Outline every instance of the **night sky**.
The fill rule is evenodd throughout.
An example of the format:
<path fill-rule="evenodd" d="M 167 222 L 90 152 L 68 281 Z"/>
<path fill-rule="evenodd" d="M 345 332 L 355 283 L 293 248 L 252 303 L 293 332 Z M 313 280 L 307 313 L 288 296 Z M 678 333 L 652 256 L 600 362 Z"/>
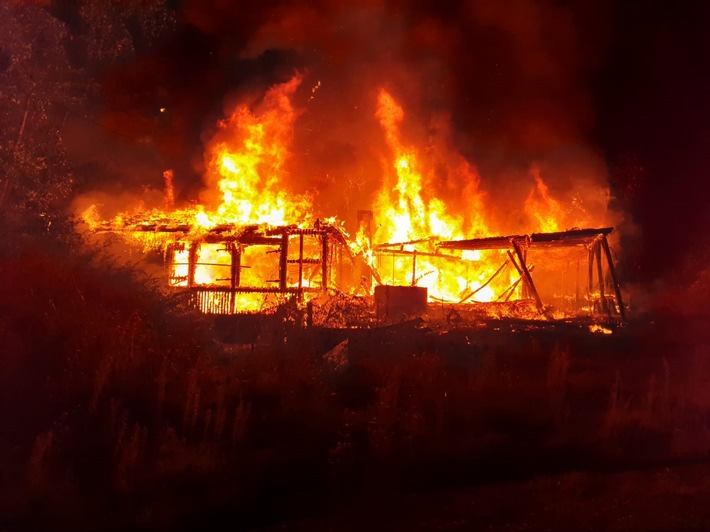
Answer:
<path fill-rule="evenodd" d="M 354 157 L 365 157 L 351 134 L 333 127 L 334 120 L 357 125 L 377 83 L 392 87 L 409 112 L 424 118 L 447 112 L 453 127 L 452 142 L 478 169 L 484 186 L 498 191 L 499 198 L 511 193 L 532 162 L 547 164 L 553 189 L 564 191 L 575 184 L 576 160 L 582 172 L 609 181 L 624 248 L 621 270 L 625 279 L 648 281 L 676 270 L 690 252 L 703 252 L 708 245 L 707 176 L 710 171 L 710 83 L 706 36 L 710 21 L 710 5 L 704 2 L 567 2 L 519 0 L 510 3 L 461 1 L 441 2 L 390 0 L 292 3 L 272 0 L 257 4 L 188 0 L 172 3 L 177 15 L 176 33 L 130 62 L 104 73 L 105 127 L 129 137 L 151 134 L 162 157 L 176 169 L 179 193 L 188 198 L 199 189 L 202 142 L 230 102 L 258 97 L 271 84 L 287 80 L 296 69 L 304 73 L 305 91 L 321 80 L 322 89 L 303 117 L 310 136 L 300 139 L 319 160 L 302 162 L 302 175 L 336 173 Z M 305 177 L 304 188 L 328 185 Z M 163 117 L 155 112 L 160 106 L 169 109 Z"/>

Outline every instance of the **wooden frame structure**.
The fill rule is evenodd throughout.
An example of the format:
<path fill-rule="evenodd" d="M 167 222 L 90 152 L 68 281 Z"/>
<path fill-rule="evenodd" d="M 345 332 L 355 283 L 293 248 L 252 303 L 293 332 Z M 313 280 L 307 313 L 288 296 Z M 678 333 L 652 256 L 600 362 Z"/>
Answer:
<path fill-rule="evenodd" d="M 344 277 L 344 259 L 354 259 L 345 236 L 337 227 L 317 220 L 311 227 L 254 225 L 242 226 L 231 224 L 223 224 L 201 231 L 188 224 L 135 223 L 119 229 L 104 227 L 99 232 L 142 233 L 155 233 L 167 237 L 165 261 L 169 269 L 168 285 L 188 292 L 190 303 L 205 313 L 216 314 L 232 314 L 244 312 L 239 306 L 236 294 L 272 294 L 293 297 L 300 302 L 309 295 L 327 294 L 330 288 L 340 289 L 339 283 Z M 242 263 L 245 252 L 264 247 L 263 254 L 276 254 L 278 258 L 278 272 L 275 278 L 267 279 L 257 285 L 244 281 L 243 269 L 251 267 Z M 203 244 L 224 245 L 218 251 L 228 253 L 228 262 L 201 262 L 200 249 Z M 200 283 L 196 277 L 196 271 L 201 267 L 224 269 L 225 275 L 211 284 Z M 313 269 L 319 266 L 318 286 L 314 286 L 304 278 L 305 268 Z M 183 253 L 185 257 L 182 263 L 176 261 L 176 253 Z M 182 267 L 180 276 L 174 273 L 176 265 Z"/>
<path fill-rule="evenodd" d="M 536 288 L 531 272 L 526 262 L 527 250 L 576 246 L 586 247 L 588 251 L 588 295 L 590 299 L 596 287 L 600 293 L 596 303 L 600 306 L 598 310 L 611 318 L 613 311 L 612 305 L 605 293 L 605 284 L 602 254 L 607 264 L 619 316 L 624 323 L 627 319 L 620 287 L 613 262 L 607 236 L 613 232 L 613 228 L 606 227 L 595 229 L 574 229 L 560 232 L 536 233 L 524 235 L 496 236 L 492 237 L 462 240 L 443 241 L 437 243 L 437 248 L 452 250 L 506 250 L 510 261 L 517 270 L 528 293 L 534 300 L 537 308 L 542 314 L 544 306 Z M 596 285 L 594 278 L 596 262 Z"/>

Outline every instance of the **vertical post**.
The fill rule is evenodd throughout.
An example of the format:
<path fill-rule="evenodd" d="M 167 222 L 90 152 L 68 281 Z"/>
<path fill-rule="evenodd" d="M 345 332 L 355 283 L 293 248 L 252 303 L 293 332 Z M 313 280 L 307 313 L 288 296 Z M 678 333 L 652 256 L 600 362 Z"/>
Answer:
<path fill-rule="evenodd" d="M 298 296 L 299 302 L 303 298 L 302 290 L 303 265 L 304 238 L 302 230 L 299 235 L 299 252 L 298 275 Z"/>
<path fill-rule="evenodd" d="M 199 244 L 193 242 L 190 246 L 188 256 L 188 275 L 187 286 L 192 287 L 194 286 L 197 255 Z"/>
<path fill-rule="evenodd" d="M 600 303 L 604 311 L 607 315 L 611 316 L 607 303 L 604 291 L 604 286 L 603 267 L 601 259 L 601 242 L 597 240 L 594 247 L 595 257 L 597 264 L 597 269 L 598 281 L 600 296 Z"/>
<path fill-rule="evenodd" d="M 241 257 L 241 250 L 238 244 L 232 242 L 230 247 L 231 255 L 231 280 L 230 284 L 231 288 L 230 307 L 230 313 L 233 314 L 236 312 L 236 290 L 240 285 Z"/>
<path fill-rule="evenodd" d="M 594 291 L 593 284 L 593 276 L 594 254 L 594 245 L 590 245 L 588 253 L 588 287 L 587 292 L 588 300 L 591 301 L 592 295 Z"/>
<path fill-rule="evenodd" d="M 611 276 L 619 309 L 620 314 L 622 321 L 626 322 L 626 316 L 621 293 L 609 247 L 606 235 L 603 235 L 601 241 L 608 264 L 609 271 Z"/>
<path fill-rule="evenodd" d="M 322 290 L 324 295 L 327 294 L 328 282 L 328 254 L 329 250 L 328 243 L 328 234 L 325 230 L 322 234 L 322 248 L 321 255 L 322 277 Z"/>
<path fill-rule="evenodd" d="M 287 278 L 288 252 L 289 234 L 285 229 L 281 238 L 281 242 L 279 266 L 279 287 L 280 291 L 285 292 L 287 288 Z"/>
<path fill-rule="evenodd" d="M 414 250 L 412 257 L 413 257 L 412 266 L 412 279 L 411 286 L 416 286 L 416 263 L 417 259 L 416 250 Z"/>

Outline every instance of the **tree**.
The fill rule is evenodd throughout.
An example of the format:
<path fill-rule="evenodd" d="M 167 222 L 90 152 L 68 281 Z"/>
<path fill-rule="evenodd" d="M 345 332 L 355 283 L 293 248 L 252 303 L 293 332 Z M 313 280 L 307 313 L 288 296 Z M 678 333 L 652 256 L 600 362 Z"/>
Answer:
<path fill-rule="evenodd" d="M 72 177 L 61 139 L 64 102 L 69 98 L 71 83 L 77 73 L 67 62 L 64 44 L 67 35 L 65 25 L 53 17 L 41 5 L 16 2 L 0 2 L 0 119 L 5 126 L 0 132 L 0 227 L 8 234 L 23 236 L 30 234 L 52 233 L 66 225 L 66 218 L 62 211 L 72 186 Z"/>
<path fill-rule="evenodd" d="M 69 113 L 97 123 L 100 112 L 97 81 L 103 68 L 132 59 L 137 52 L 150 46 L 163 34 L 170 31 L 174 25 L 174 17 L 161 0 L 152 0 L 139 3 L 91 0 L 77 5 L 57 0 L 46 4 L 16 1 L 0 2 L 0 120 L 4 126 L 0 131 L 0 231 L 11 237 L 49 237 L 56 241 L 73 236 L 68 208 L 75 185 L 75 169 L 62 138 L 62 129 Z M 4 238 L 6 250 L 9 241 L 18 239 Z"/>

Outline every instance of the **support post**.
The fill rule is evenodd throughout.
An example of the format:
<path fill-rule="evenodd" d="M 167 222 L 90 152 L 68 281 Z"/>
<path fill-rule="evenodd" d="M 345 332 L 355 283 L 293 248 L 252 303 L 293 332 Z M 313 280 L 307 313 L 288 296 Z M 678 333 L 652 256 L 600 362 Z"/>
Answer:
<path fill-rule="evenodd" d="M 597 264 L 597 268 L 598 280 L 600 296 L 600 301 L 602 308 L 610 318 L 611 317 L 611 313 L 608 307 L 604 291 L 604 286 L 603 267 L 601 259 L 601 243 L 599 239 L 598 239 L 595 244 L 594 248 L 595 252 L 595 256 Z"/>
<path fill-rule="evenodd" d="M 236 293 L 235 289 L 240 286 L 241 258 L 241 250 L 238 244 L 231 243 L 230 249 L 231 253 L 231 280 L 230 284 L 232 289 L 230 301 L 230 313 L 233 314 L 236 312 Z"/>
<path fill-rule="evenodd" d="M 287 288 L 287 276 L 288 254 L 289 234 L 286 232 L 284 232 L 281 237 L 280 257 L 279 264 L 279 289 L 285 292 Z"/>
<path fill-rule="evenodd" d="M 299 236 L 299 249 L 298 286 L 298 300 L 301 301 L 303 297 L 302 289 L 303 269 L 303 262 L 304 240 L 304 236 L 302 231 Z"/>
<path fill-rule="evenodd" d="M 197 257 L 197 252 L 199 244 L 193 242 L 190 246 L 188 256 L 188 274 L 187 287 L 194 287 L 196 265 Z"/>
<path fill-rule="evenodd" d="M 322 236 L 321 267 L 322 265 L 322 290 L 324 295 L 327 294 L 328 282 L 328 253 L 329 249 L 328 242 L 328 235 L 325 231 Z"/>
<path fill-rule="evenodd" d="M 606 235 L 603 235 L 601 242 L 607 261 L 614 288 L 620 315 L 623 322 L 626 322 L 626 315 L 620 288 L 613 263 Z"/>
<path fill-rule="evenodd" d="M 593 292 L 594 292 L 593 285 L 593 276 L 594 254 L 594 245 L 590 245 L 588 253 L 588 287 L 587 292 L 588 300 L 591 301 Z"/>
<path fill-rule="evenodd" d="M 413 259 L 412 264 L 412 279 L 411 286 L 416 286 L 416 263 L 417 259 L 416 250 L 415 250 L 412 255 Z"/>

